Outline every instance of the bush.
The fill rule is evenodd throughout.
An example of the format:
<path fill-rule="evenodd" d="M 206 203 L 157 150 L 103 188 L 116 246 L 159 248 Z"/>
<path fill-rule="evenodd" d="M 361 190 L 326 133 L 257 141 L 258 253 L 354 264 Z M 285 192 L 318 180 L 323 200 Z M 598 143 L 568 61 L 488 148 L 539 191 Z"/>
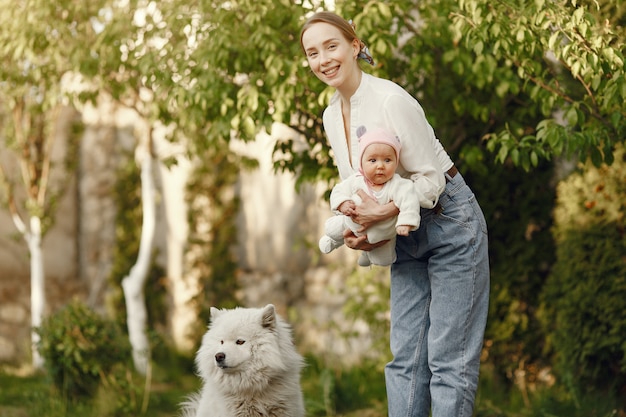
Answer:
<path fill-rule="evenodd" d="M 113 321 L 105 319 L 80 302 L 74 301 L 56 313 L 45 319 L 40 328 L 36 329 L 41 339 L 38 346 L 40 352 L 45 362 L 44 366 L 56 387 L 69 399 L 79 399 L 83 397 L 93 396 L 100 383 L 106 381 L 116 364 L 129 362 L 130 358 L 130 346 L 122 331 Z"/>
<path fill-rule="evenodd" d="M 489 230 L 489 251 L 491 271 L 491 289 L 489 314 L 485 336 L 483 361 L 494 365 L 499 381 L 510 385 L 516 382 L 516 372 L 524 371 L 526 383 L 537 381 L 538 372 L 546 366 L 543 350 L 544 340 L 541 325 L 536 315 L 539 305 L 539 295 L 554 262 L 555 250 L 551 233 L 555 188 L 551 182 L 554 175 L 553 167 L 549 164 L 540 164 L 531 175 L 509 164 L 502 165 L 489 163 L 486 175 L 462 172 L 474 191 L 484 211 Z"/>
<path fill-rule="evenodd" d="M 626 168 L 624 150 L 616 149 L 614 165 L 596 168 L 589 164 L 583 167 L 583 172 L 574 174 L 558 186 L 558 204 L 555 209 L 555 225 L 553 233 L 557 244 L 557 261 L 542 293 L 544 323 L 549 335 L 550 346 L 555 358 L 556 369 L 563 381 L 576 392 L 586 392 L 590 387 L 621 396 L 626 388 L 626 344 L 623 339 L 626 332 L 626 219 Z"/>
<path fill-rule="evenodd" d="M 355 366 L 345 366 L 326 363 L 328 358 L 323 358 L 312 356 L 306 356 L 307 366 L 303 369 L 302 380 L 302 387 L 306 405 L 307 416 L 313 417 L 334 416 L 350 416 L 354 415 L 381 416 L 386 415 L 387 409 L 384 372 L 380 364 L 374 361 L 366 360 Z"/>

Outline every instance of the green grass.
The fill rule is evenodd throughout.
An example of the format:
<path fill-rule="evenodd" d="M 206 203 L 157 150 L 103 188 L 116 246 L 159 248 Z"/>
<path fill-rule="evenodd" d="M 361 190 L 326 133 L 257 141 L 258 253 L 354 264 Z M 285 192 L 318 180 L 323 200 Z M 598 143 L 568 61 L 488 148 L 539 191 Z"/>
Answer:
<path fill-rule="evenodd" d="M 507 381 L 499 379 L 489 365 L 483 365 L 481 369 L 481 377 L 476 402 L 474 417 L 626 417 L 626 411 L 617 399 L 599 393 L 589 392 L 578 397 L 574 396 L 562 386 L 554 385 L 549 387 L 540 385 L 528 388 L 524 394 L 518 388 L 513 386 Z"/>
<path fill-rule="evenodd" d="M 193 374 L 191 363 L 178 360 L 167 369 L 155 369 L 150 381 L 147 409 L 143 413 L 145 379 L 134 375 L 128 389 L 124 386 L 101 388 L 95 397 L 88 400 L 71 402 L 62 396 L 43 374 L 20 375 L 0 369 L 0 417 L 139 417 L 144 415 L 154 417 L 173 417 L 177 415 L 180 402 L 188 395 L 199 388 L 198 378 Z M 307 367 L 303 370 L 302 385 L 308 417 L 383 417 L 387 416 L 383 370 L 381 365 L 367 364 L 359 368 L 343 369 L 327 366 L 322 361 L 312 357 L 307 357 Z M 530 392 L 524 398 L 518 389 L 509 387 L 504 381 L 498 381 L 486 366 L 481 375 L 474 416 L 479 417 L 626 417 L 624 411 L 618 411 L 617 400 L 596 395 L 575 398 L 556 387 Z"/>
<path fill-rule="evenodd" d="M 375 364 L 365 364 L 358 368 L 345 369 L 333 368 L 325 365 L 321 360 L 311 356 L 306 358 L 307 365 L 302 373 L 302 385 L 308 417 L 316 417 L 339 416 L 379 417 L 386 416 L 386 403 L 384 377 L 382 368 Z"/>
<path fill-rule="evenodd" d="M 64 397 L 54 388 L 45 375 L 39 374 L 20 376 L 5 372 L 0 372 L 0 417 L 110 417 L 139 416 L 137 410 L 141 409 L 144 399 L 143 393 L 134 394 L 130 391 L 126 392 L 125 405 L 120 408 L 119 390 L 101 388 L 94 399 L 80 401 L 71 401 Z M 165 381 L 157 382 L 153 380 L 147 403 L 147 411 L 143 414 L 155 417 L 168 417 L 175 416 L 178 410 L 178 404 L 191 392 L 197 388 L 197 382 L 195 377 L 191 376 L 169 382 Z"/>

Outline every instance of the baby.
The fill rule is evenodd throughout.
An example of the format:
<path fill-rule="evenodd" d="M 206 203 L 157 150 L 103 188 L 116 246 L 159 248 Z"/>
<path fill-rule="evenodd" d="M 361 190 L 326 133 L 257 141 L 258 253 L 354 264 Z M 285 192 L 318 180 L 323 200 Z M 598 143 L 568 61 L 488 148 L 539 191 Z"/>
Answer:
<path fill-rule="evenodd" d="M 380 204 L 385 204 L 391 201 L 399 208 L 399 215 L 374 225 L 366 230 L 367 240 L 372 244 L 385 240 L 390 240 L 386 244 L 370 251 L 364 251 L 358 261 L 361 266 L 377 265 L 386 266 L 390 265 L 396 260 L 395 243 L 397 235 L 408 236 L 409 232 L 418 229 L 420 221 L 420 207 L 418 197 L 412 181 L 395 173 L 399 163 L 401 143 L 395 135 L 383 129 L 375 129 L 368 133 L 363 125 L 356 130 L 359 141 L 359 171 L 344 180 L 333 188 L 330 198 L 331 210 L 338 214 L 325 221 L 325 234 L 319 241 L 320 251 L 326 254 L 344 244 L 343 231 L 348 227 L 358 236 L 361 225 L 354 222 L 350 216 L 361 202 L 361 198 L 357 194 L 357 190 L 363 190 Z"/>

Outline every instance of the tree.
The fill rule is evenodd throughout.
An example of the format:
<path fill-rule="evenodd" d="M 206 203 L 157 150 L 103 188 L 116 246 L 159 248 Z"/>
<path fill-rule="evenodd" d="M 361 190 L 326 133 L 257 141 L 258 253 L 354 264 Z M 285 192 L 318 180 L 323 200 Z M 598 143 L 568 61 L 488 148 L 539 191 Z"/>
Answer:
<path fill-rule="evenodd" d="M 536 166 L 541 158 L 550 159 L 561 156 L 577 156 L 584 162 L 589 156 L 597 167 L 603 162 L 612 163 L 614 145 L 623 141 L 626 124 L 623 104 L 626 97 L 626 80 L 624 76 L 624 33 L 614 15 L 602 14 L 610 3 L 587 2 L 569 1 L 545 1 L 489 2 L 481 0 L 459 1 L 459 9 L 452 12 L 459 43 L 472 50 L 477 60 L 492 57 L 494 64 L 485 68 L 485 77 L 492 77 L 504 67 L 521 82 L 512 83 L 502 79 L 492 79 L 498 86 L 498 95 L 509 95 L 521 89 L 527 96 L 527 105 L 543 117 L 535 126 L 512 124 L 487 134 L 488 147 L 497 153 L 497 159 L 502 162 L 509 157 L 516 163 L 527 169 Z"/>
<path fill-rule="evenodd" d="M 0 110 L 5 121 L 1 139 L 4 150 L 12 152 L 13 160 L 4 159 L 0 169 L 0 182 L 4 189 L 3 202 L 7 206 L 16 227 L 26 242 L 30 256 L 31 294 L 31 312 L 33 363 L 36 367 L 42 366 L 42 359 L 36 348 L 39 336 L 33 329 L 39 326 L 46 309 L 45 284 L 41 241 L 53 220 L 56 199 L 62 194 L 65 181 L 62 177 L 72 170 L 65 171 L 64 163 L 73 161 L 70 153 L 65 161 L 53 159 L 54 143 L 64 131 L 71 132 L 65 125 L 63 130 L 58 128 L 59 115 L 66 105 L 62 85 L 63 76 L 71 70 L 70 59 L 78 59 L 83 44 L 88 43 L 93 31 L 88 18 L 93 11 L 98 9 L 98 2 L 91 2 L 89 7 L 80 7 L 82 18 L 76 19 L 67 13 L 67 8 L 76 2 L 69 0 L 56 4 L 41 0 L 25 2 L 3 0 L 0 4 L 0 57 L 3 63 L 0 69 Z M 8 163 L 16 162 L 16 166 Z"/>
<path fill-rule="evenodd" d="M 158 119 L 158 106 L 167 106 L 165 89 L 171 86 L 175 70 L 166 62 L 171 62 L 170 51 L 181 43 L 167 42 L 171 34 L 181 32 L 182 28 L 169 26 L 164 20 L 162 11 L 155 2 L 132 1 L 125 3 L 113 3 L 100 10 L 97 39 L 91 47 L 89 58 L 76 64 L 76 71 L 85 81 L 83 100 L 111 99 L 118 105 L 134 110 L 138 117 L 136 132 L 137 138 L 136 160 L 140 167 L 142 219 L 139 248 L 136 261 L 121 282 L 126 306 L 126 321 L 135 369 L 142 374 L 148 373 L 150 364 L 150 345 L 148 337 L 148 312 L 145 296 L 145 288 L 152 266 L 154 235 L 156 230 L 156 216 L 157 198 L 155 180 L 155 167 L 158 156 L 155 150 L 154 132 Z M 171 4 L 166 2 L 165 7 Z"/>
<path fill-rule="evenodd" d="M 555 223 L 553 233 L 558 244 L 556 262 L 542 294 L 542 321 L 547 331 L 548 347 L 547 351 L 553 355 L 556 371 L 569 387 L 581 394 L 588 391 L 611 392 L 617 399 L 621 398 L 621 407 L 626 406 L 623 394 L 626 389 L 626 347 L 623 336 L 626 331 L 626 319 L 623 314 L 626 304 L 626 204 L 626 154 L 622 145 L 616 147 L 614 163 L 610 166 L 604 164 L 597 168 L 588 162 L 558 186 L 558 200 L 555 209 Z"/>
<path fill-rule="evenodd" d="M 138 157 L 141 168 L 141 183 L 142 223 L 138 256 L 136 262 L 121 282 L 125 298 L 127 313 L 127 325 L 134 363 L 136 370 L 145 375 L 148 371 L 150 355 L 150 346 L 147 333 L 148 314 L 145 296 L 145 286 L 148 279 L 152 262 L 152 253 L 154 237 L 156 229 L 156 188 L 153 169 L 154 161 L 152 139 L 152 128 L 148 127 L 140 138 L 139 153 Z"/>
<path fill-rule="evenodd" d="M 75 66 L 85 81 L 85 88 L 81 93 L 83 99 L 95 98 L 103 94 L 113 99 L 116 103 L 134 110 L 143 124 L 138 143 L 137 158 L 141 166 L 141 177 L 143 220 L 139 252 L 136 263 L 122 280 L 127 312 L 127 322 L 136 369 L 145 374 L 149 362 L 149 344 L 147 334 L 148 314 L 145 301 L 145 287 L 151 263 L 156 198 L 154 191 L 153 167 L 158 159 L 153 133 L 155 126 L 160 125 L 168 129 L 171 140 L 185 144 L 188 157 L 205 154 L 206 149 L 216 150 L 217 158 L 226 153 L 232 130 L 238 130 L 238 137 L 244 137 L 257 129 L 248 116 L 237 115 L 245 106 L 232 107 L 235 99 L 241 96 L 241 80 L 247 76 L 245 72 L 230 73 L 226 61 L 207 60 L 206 56 L 223 55 L 225 50 L 203 50 L 208 45 L 221 44 L 220 32 L 231 34 L 229 20 L 220 14 L 220 10 L 238 7 L 236 2 L 223 7 L 210 2 L 195 4 L 177 1 L 149 2 L 140 0 L 123 3 L 112 3 L 99 14 L 99 30 L 97 39 L 91 46 L 89 57 Z M 176 163 L 177 154 L 173 156 L 165 164 Z M 238 125 L 228 117 L 245 121 Z M 242 60 L 251 59 L 246 55 L 242 55 Z"/>
<path fill-rule="evenodd" d="M 624 115 L 622 103 L 626 94 L 623 72 L 623 32 L 599 10 L 572 2 L 523 1 L 494 3 L 483 0 L 459 1 L 426 1 L 401 0 L 393 2 L 371 1 L 364 5 L 349 1 L 336 2 L 337 12 L 355 21 L 359 36 L 366 40 L 378 62 L 377 67 L 366 70 L 394 79 L 419 98 L 429 110 L 428 115 L 447 147 L 477 169 L 490 151 L 500 163 L 508 159 L 527 170 L 538 165 L 539 160 L 571 155 L 610 162 L 612 146 L 624 137 Z M 185 114 L 185 119 L 208 120 L 203 126 L 208 137 L 228 138 L 230 129 L 243 138 L 252 138 L 258 129 L 270 130 L 272 122 L 283 122 L 303 134 L 310 152 L 297 152 L 298 143 L 282 142 L 277 145 L 277 168 L 292 170 L 302 179 L 331 178 L 334 173 L 321 127 L 320 114 L 331 91 L 310 75 L 299 47 L 299 29 L 308 10 L 306 6 L 288 2 L 244 1 L 223 4 L 201 3 L 197 10 L 213 10 L 199 26 L 198 47 L 190 57 L 183 81 L 190 87 L 175 99 L 177 108 L 197 108 L 203 115 Z"/>
<path fill-rule="evenodd" d="M 225 3 L 206 0 L 198 5 L 199 22 L 193 28 L 197 47 L 181 65 L 179 72 L 184 77 L 178 82 L 187 88 L 177 90 L 172 96 L 171 110 L 175 112 L 176 120 L 189 136 L 198 139 L 193 143 L 196 148 L 219 146 L 234 136 L 244 140 L 253 140 L 260 130 L 271 132 L 272 123 L 284 123 L 301 134 L 302 142 L 280 141 L 277 145 L 277 168 L 297 172 L 301 181 L 332 177 L 335 173 L 323 133 L 321 118 L 321 110 L 330 90 L 317 80 L 303 64 L 305 60 L 299 45 L 299 31 L 305 15 L 309 10 L 304 6 L 288 0 L 239 0 Z"/>
<path fill-rule="evenodd" d="M 0 173 L 5 186 L 7 203 L 17 228 L 27 241 L 31 255 L 32 307 L 32 325 L 38 327 L 45 309 L 44 275 L 40 240 L 53 217 L 52 206 L 60 190 L 50 196 L 51 146 L 58 132 L 53 128 L 63 104 L 78 106 L 96 100 L 103 91 L 119 103 L 136 110 L 148 127 L 140 131 L 138 159 L 142 165 L 144 223 L 140 253 L 136 267 L 131 269 L 124 286 L 131 311 L 129 331 L 138 370 L 145 372 L 147 343 L 145 324 L 146 314 L 141 291 L 150 263 L 156 201 L 153 174 L 154 157 L 152 133 L 156 115 L 153 94 L 160 92 L 156 86 L 168 77 L 157 78 L 149 75 L 157 65 L 150 59 L 159 58 L 163 38 L 145 35 L 159 24 L 159 12 L 154 3 L 140 2 L 127 3 L 125 8 L 115 8 L 119 3 L 105 0 L 89 3 L 88 7 L 75 0 L 56 2 L 38 0 L 34 2 L 5 2 L 0 13 L 3 66 L 1 70 L 3 103 L 13 116 L 13 126 L 4 132 L 5 144 L 19 151 L 26 198 L 21 211 L 18 205 L 14 183 L 11 179 L 9 170 L 3 169 Z M 62 82 L 69 79 L 76 80 L 77 75 L 82 84 L 78 87 Z M 29 212 L 29 228 L 22 219 L 22 212 Z M 41 361 L 34 348 L 34 363 L 40 367 Z M 33 347 L 39 336 L 33 331 Z"/>

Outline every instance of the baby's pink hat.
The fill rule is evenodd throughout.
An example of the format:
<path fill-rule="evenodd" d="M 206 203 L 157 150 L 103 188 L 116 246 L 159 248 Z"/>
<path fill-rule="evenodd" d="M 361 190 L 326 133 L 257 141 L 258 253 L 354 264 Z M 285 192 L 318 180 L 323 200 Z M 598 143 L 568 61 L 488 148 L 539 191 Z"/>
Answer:
<path fill-rule="evenodd" d="M 399 156 L 401 149 L 401 143 L 398 137 L 386 129 L 377 128 L 367 132 L 365 126 L 359 126 L 356 133 L 359 140 L 359 162 L 361 161 L 364 150 L 370 145 L 375 143 L 382 144 L 386 144 L 390 146 L 395 150 L 396 156 L 399 160 Z"/>

